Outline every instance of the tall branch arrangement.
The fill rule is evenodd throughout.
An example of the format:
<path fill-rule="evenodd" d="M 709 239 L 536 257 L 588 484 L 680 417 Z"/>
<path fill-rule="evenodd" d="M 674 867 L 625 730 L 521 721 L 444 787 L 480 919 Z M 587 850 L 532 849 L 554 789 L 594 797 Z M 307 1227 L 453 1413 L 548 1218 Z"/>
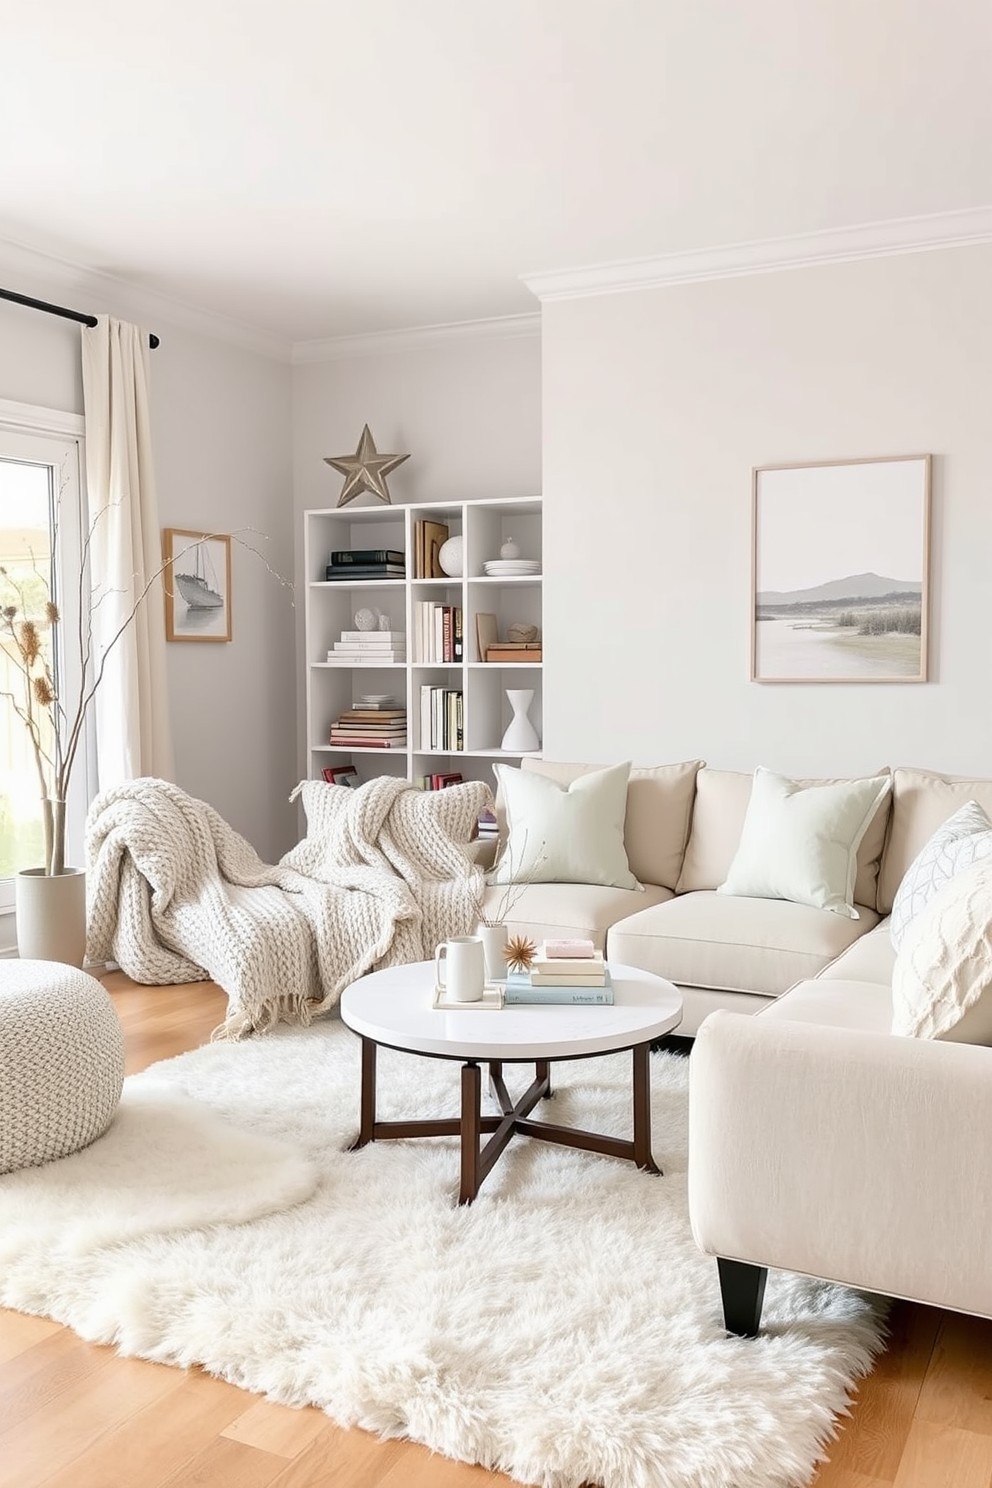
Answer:
<path fill-rule="evenodd" d="M 0 642 L 21 673 L 21 694 L 0 689 L 27 730 L 41 793 L 46 875 L 60 875 L 65 869 L 66 803 L 71 776 L 91 706 L 104 678 L 108 657 L 131 625 L 159 577 L 196 544 L 192 543 L 159 566 L 143 586 L 134 603 L 106 645 L 98 651 L 93 638 L 93 618 L 105 594 L 93 595 L 88 586 L 90 548 L 96 526 L 104 513 L 99 513 L 90 525 L 83 542 L 77 579 L 79 624 L 75 643 L 78 648 L 78 681 L 73 698 L 62 697 L 56 684 L 55 656 L 62 634 L 62 615 L 53 598 L 52 572 L 43 573 L 30 553 L 31 565 L 45 597 L 40 602 L 28 592 L 29 586 L 0 565 Z M 261 553 L 235 533 L 230 536 L 259 557 L 270 573 L 288 588 L 293 587 L 271 568 Z M 52 530 L 52 554 L 57 552 L 58 526 L 57 511 Z M 205 539 L 221 534 L 207 533 Z"/>

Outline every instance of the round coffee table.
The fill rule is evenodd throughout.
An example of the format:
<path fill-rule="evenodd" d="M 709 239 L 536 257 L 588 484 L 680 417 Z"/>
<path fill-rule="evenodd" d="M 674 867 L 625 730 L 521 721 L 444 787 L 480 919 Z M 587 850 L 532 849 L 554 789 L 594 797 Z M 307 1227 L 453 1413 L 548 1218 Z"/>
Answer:
<path fill-rule="evenodd" d="M 461 1141 L 461 1177 L 459 1203 L 472 1203 L 488 1173 L 515 1133 L 635 1162 L 640 1169 L 659 1174 L 650 1146 L 650 1044 L 676 1027 L 682 1018 L 682 999 L 678 989 L 665 979 L 640 969 L 609 963 L 615 1001 L 608 1006 L 528 1004 L 492 1009 L 438 1010 L 433 1007 L 434 964 L 427 962 L 393 967 L 367 975 L 344 989 L 340 1004 L 341 1018 L 362 1040 L 360 1127 L 355 1150 L 377 1140 L 458 1134 Z M 625 1050 L 632 1050 L 633 1137 L 625 1140 L 532 1119 L 530 1113 L 539 1101 L 552 1095 L 550 1063 Z M 376 1119 L 376 1054 L 378 1045 L 462 1063 L 460 1118 L 385 1122 Z M 523 1062 L 535 1064 L 535 1080 L 515 1104 L 503 1081 L 502 1064 Z M 481 1063 L 489 1066 L 489 1082 L 501 1115 L 481 1114 Z M 493 1133 L 482 1148 L 482 1133 Z"/>

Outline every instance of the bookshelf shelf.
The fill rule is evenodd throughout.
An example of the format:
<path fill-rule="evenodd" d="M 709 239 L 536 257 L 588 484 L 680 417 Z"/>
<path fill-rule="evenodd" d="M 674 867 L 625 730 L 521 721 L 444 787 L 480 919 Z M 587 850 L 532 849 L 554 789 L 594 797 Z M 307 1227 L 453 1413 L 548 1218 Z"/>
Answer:
<path fill-rule="evenodd" d="M 503 751 L 499 744 L 512 715 L 505 693 L 506 686 L 532 686 L 536 695 L 529 716 L 541 732 L 543 691 L 541 663 L 488 663 L 478 659 L 476 615 L 495 615 L 499 635 L 505 636 L 514 621 L 542 626 L 542 575 L 486 576 L 485 561 L 498 557 L 501 545 L 512 537 L 525 557 L 542 560 L 542 504 L 539 497 L 501 500 L 419 503 L 404 507 L 332 508 L 304 512 L 307 775 L 318 779 L 329 758 L 360 761 L 360 779 L 380 774 L 416 779 L 443 759 L 446 769 L 493 784 L 487 762 L 518 760 L 523 756 Z M 390 695 L 407 714 L 407 745 L 398 749 L 325 743 L 331 725 L 363 695 Z M 369 607 L 383 615 L 382 629 L 405 636 L 406 660 L 329 661 L 325 658 L 346 631 L 353 631 L 355 611 Z M 463 538 L 464 576 L 420 578 L 413 572 L 419 523 L 432 522 Z M 327 579 L 323 576 L 332 550 L 350 549 L 397 549 L 407 555 L 407 577 Z M 422 718 L 422 687 L 460 692 L 463 749 L 423 747 L 429 719 Z M 418 625 L 429 612 L 420 608 L 427 603 L 462 610 L 462 661 L 421 660 L 420 652 L 429 645 Z"/>

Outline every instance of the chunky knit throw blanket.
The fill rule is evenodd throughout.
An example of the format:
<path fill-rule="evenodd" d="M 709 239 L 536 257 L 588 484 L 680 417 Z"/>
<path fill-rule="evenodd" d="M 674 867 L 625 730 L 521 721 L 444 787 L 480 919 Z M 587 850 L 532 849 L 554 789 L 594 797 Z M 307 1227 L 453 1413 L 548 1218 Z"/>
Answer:
<path fill-rule="evenodd" d="M 307 836 L 275 865 L 270 865 L 211 807 L 161 779 L 141 778 L 104 792 L 96 798 L 87 817 L 88 956 L 95 961 L 114 960 L 138 983 L 163 984 L 212 978 L 229 994 L 229 1011 L 220 1033 L 233 1038 L 286 1021 L 304 1022 L 336 1003 L 344 987 L 370 969 L 429 959 L 440 941 L 473 929 L 483 893 L 482 873 L 465 853 L 481 809 L 492 801 L 487 785 L 472 782 L 427 794 L 400 780 L 382 776 L 354 790 L 310 781 L 297 787 L 307 815 Z"/>

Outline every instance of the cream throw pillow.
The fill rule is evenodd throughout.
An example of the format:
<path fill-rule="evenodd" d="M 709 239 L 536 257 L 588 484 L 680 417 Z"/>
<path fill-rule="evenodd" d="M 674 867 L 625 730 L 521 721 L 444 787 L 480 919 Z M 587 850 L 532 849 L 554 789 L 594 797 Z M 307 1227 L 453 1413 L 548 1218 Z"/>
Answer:
<path fill-rule="evenodd" d="M 543 775 L 500 764 L 493 765 L 505 809 L 508 839 L 488 882 L 496 885 L 522 881 L 540 883 L 578 883 L 638 890 L 642 887 L 630 872 L 623 839 L 630 762 L 580 776 L 567 786 Z"/>
<path fill-rule="evenodd" d="M 889 928 L 892 944 L 898 953 L 910 922 L 923 910 L 938 891 L 959 872 L 992 854 L 992 822 L 977 801 L 969 801 L 953 814 L 931 837 L 911 864 L 899 885 L 893 903 Z"/>
<path fill-rule="evenodd" d="M 893 970 L 893 1034 L 920 1038 L 944 1038 L 965 1042 L 992 1044 L 992 860 L 985 859 L 958 873 L 943 886 L 906 928 Z"/>
<path fill-rule="evenodd" d="M 891 782 L 888 775 L 807 787 L 760 767 L 756 770 L 740 842 L 726 879 L 716 891 L 728 895 L 782 899 L 827 910 L 851 919 L 860 918 L 853 902 L 858 847 Z"/>

